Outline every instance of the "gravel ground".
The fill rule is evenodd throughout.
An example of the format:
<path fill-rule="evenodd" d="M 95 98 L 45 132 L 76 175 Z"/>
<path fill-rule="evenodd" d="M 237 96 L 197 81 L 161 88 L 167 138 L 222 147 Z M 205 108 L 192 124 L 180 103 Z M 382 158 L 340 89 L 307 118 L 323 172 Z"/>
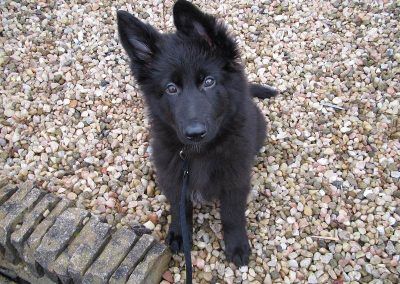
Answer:
<path fill-rule="evenodd" d="M 250 81 L 269 83 L 282 91 L 277 99 L 257 102 L 269 122 L 269 136 L 255 164 L 249 205 L 246 213 L 253 254 L 249 266 L 238 269 L 225 261 L 220 220 L 216 206 L 196 207 L 193 257 L 196 283 L 325 283 L 369 283 L 399 283 L 400 237 L 400 159 L 400 96 L 400 52 L 399 1 L 227 1 L 222 4 L 197 0 L 197 4 L 207 11 L 221 16 L 237 38 Z M 89 2 L 85 1 L 7 1 L 1 1 L 0 52 L 1 75 L 0 80 L 0 166 L 5 174 L 17 180 L 33 179 L 39 181 L 47 190 L 77 201 L 78 205 L 104 216 L 109 223 L 118 226 L 138 226 L 142 224 L 160 240 L 165 238 L 169 221 L 167 205 L 156 184 L 150 157 L 148 125 L 142 99 L 128 69 L 127 58 L 118 42 L 116 31 L 116 8 L 125 9 L 165 31 L 172 30 L 171 1 L 126 1 Z M 182 256 L 174 256 L 164 280 L 181 284 L 184 276 Z"/>

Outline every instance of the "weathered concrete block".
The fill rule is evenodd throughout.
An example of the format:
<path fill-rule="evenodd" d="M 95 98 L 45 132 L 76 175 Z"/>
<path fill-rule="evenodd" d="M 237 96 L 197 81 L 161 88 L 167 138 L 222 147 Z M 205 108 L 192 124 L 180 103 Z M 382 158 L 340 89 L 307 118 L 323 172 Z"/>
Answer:
<path fill-rule="evenodd" d="M 13 281 L 8 279 L 8 278 L 5 277 L 0 274 L 0 283 L 5 284 L 17 284 L 17 283 Z"/>
<path fill-rule="evenodd" d="M 17 191 L 11 196 L 12 200 L 20 200 L 25 197 L 26 194 L 34 187 L 34 183 L 31 181 L 27 181 L 22 183 L 17 186 Z M 10 187 L 14 187 L 14 185 L 7 185 L 3 188 Z"/>
<path fill-rule="evenodd" d="M 62 199 L 55 207 L 36 227 L 25 243 L 23 251 L 23 259 L 26 263 L 33 274 L 38 277 L 44 274 L 43 273 L 40 268 L 37 264 L 35 259 L 34 254 L 41 241 L 43 237 L 49 229 L 54 223 L 57 217 L 61 214 L 68 208 L 73 204 L 68 200 Z"/>
<path fill-rule="evenodd" d="M 33 187 L 33 183 L 31 182 L 27 182 L 20 185 L 18 190 L 15 191 L 15 189 L 12 185 L 4 187 L 1 192 L 9 192 L 4 195 L 3 199 L 8 199 L 8 200 L 4 202 L 4 204 L 0 206 L 0 220 L 4 218 L 8 213 L 9 208 L 14 206 L 20 202 L 27 194 Z M 8 195 L 12 194 L 11 197 L 9 195 L 7 198 L 5 197 L 8 193 Z M 9 193 L 13 191 L 16 193 Z M 10 189 L 6 188 L 10 187 Z"/>
<path fill-rule="evenodd" d="M 9 263 L 5 262 L 4 257 L 5 256 L 0 254 L 0 275 L 3 275 L 8 277 L 12 279 L 16 279 L 18 276 L 15 270 L 11 269 L 14 267 L 11 268 Z M 1 280 L 0 283 L 2 283 Z"/>
<path fill-rule="evenodd" d="M 1 179 L 3 180 L 0 180 L 0 205 L 1 205 L 11 197 L 18 189 L 18 187 L 14 185 L 7 185 L 7 183 L 5 179 Z M 5 249 L 0 243 L 0 253 L 3 254 L 5 253 Z M 0 206 L 0 217 L 3 218 L 4 218 L 5 214 L 5 212 L 1 213 L 3 211 L 2 210 Z"/>
<path fill-rule="evenodd" d="M 168 263 L 171 257 L 171 254 L 169 250 L 165 245 L 156 242 L 148 252 L 145 258 L 134 270 L 126 283 L 131 284 L 156 284 L 160 283 L 161 278 L 166 269 L 167 269 Z"/>
<path fill-rule="evenodd" d="M 58 217 L 51 228 L 47 232 L 43 237 L 41 243 L 36 250 L 34 254 L 35 260 L 47 271 L 49 271 L 50 266 L 55 260 L 64 250 L 68 245 L 70 241 L 74 238 L 75 234 L 79 232 L 83 226 L 82 222 L 84 218 L 88 215 L 88 211 L 77 208 L 68 208 Z"/>
<path fill-rule="evenodd" d="M 110 241 L 106 246 L 103 251 L 100 255 L 85 274 L 83 279 L 83 283 L 92 284 L 104 283 L 108 283 L 108 280 L 129 252 L 138 238 L 136 234 L 132 231 L 125 228 L 119 228 L 113 235 Z"/>
<path fill-rule="evenodd" d="M 150 235 L 145 234 L 137 241 L 135 245 L 114 273 L 110 279 L 109 283 L 116 284 L 125 284 L 131 274 L 140 261 L 144 258 L 145 254 L 150 250 L 154 243 L 154 237 Z"/>
<path fill-rule="evenodd" d="M 54 196 L 50 194 L 45 195 L 33 209 L 33 210 L 24 216 L 22 224 L 20 228 L 14 231 L 11 235 L 11 242 L 14 247 L 18 252 L 21 258 L 23 250 L 23 245 L 36 226 L 44 219 L 44 213 L 48 210 L 52 210 L 59 199 Z"/>
<path fill-rule="evenodd" d="M 8 260 L 13 261 L 17 260 L 17 253 L 11 244 L 10 239 L 11 234 L 15 227 L 22 219 L 24 213 L 34 207 L 37 202 L 41 199 L 44 194 L 45 193 L 36 188 L 32 188 L 22 199 L 14 199 L 13 197 L 19 193 L 16 193 L 7 201 L 1 206 L 1 213 L 4 217 L 0 219 L 0 243 L 5 249 L 5 256 Z"/>
<path fill-rule="evenodd" d="M 18 187 L 14 185 L 3 185 L 5 186 L 0 186 L 0 205 L 4 203 L 7 200 L 17 191 Z"/>
<path fill-rule="evenodd" d="M 111 230 L 111 226 L 105 223 L 100 222 L 99 217 L 92 216 L 90 220 L 85 225 L 73 241 L 69 245 L 65 251 L 61 253 L 54 263 L 50 266 L 50 270 L 54 272 L 63 283 L 68 283 L 71 281 L 71 277 L 74 276 L 76 283 L 81 281 L 83 274 L 93 261 L 96 256 L 101 252 L 100 249 L 108 239 Z"/>
<path fill-rule="evenodd" d="M 22 283 L 43 284 L 57 284 L 57 283 L 53 281 L 45 275 L 40 277 L 35 277 L 37 276 L 32 275 L 23 262 L 21 262 L 18 264 L 13 264 L 8 262 L 4 259 L 0 257 L 0 272 L 10 277 L 14 278 L 18 277 L 26 281 L 27 282 L 22 282 L 19 278 L 18 283 Z M 3 284 L 3 283 L 0 279 L 0 283 L 1 283 Z"/>
<path fill-rule="evenodd" d="M 61 200 L 36 188 L 32 187 L 33 183 L 27 182 L 17 188 L 10 185 L 0 177 L 0 246 L 0 270 L 15 271 L 17 276 L 31 283 L 52 284 L 61 282 L 66 283 L 127 283 L 155 283 L 160 280 L 170 258 L 169 250 L 163 245 L 157 244 L 152 236 L 146 234 L 140 238 L 132 231 L 124 228 L 111 232 L 111 226 L 102 222 L 95 216 L 88 218 L 89 213 L 85 210 L 74 208 L 69 208 L 72 203 L 67 200 Z M 20 255 L 24 262 L 14 263 L 10 262 L 4 257 L 3 251 L 12 256 Z"/>

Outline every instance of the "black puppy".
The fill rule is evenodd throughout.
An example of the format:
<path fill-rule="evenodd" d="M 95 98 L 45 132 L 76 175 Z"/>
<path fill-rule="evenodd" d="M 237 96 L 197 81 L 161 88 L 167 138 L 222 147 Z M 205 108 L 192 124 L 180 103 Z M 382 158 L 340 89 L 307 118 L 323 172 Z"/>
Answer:
<path fill-rule="evenodd" d="M 132 72 L 142 90 L 151 115 L 151 127 L 153 154 L 159 186 L 171 204 L 172 221 L 166 241 L 174 252 L 182 251 L 182 239 L 179 218 L 179 201 L 183 175 L 182 170 L 182 161 L 179 154 L 182 149 L 190 164 L 189 192 L 187 209 L 188 224 L 192 225 L 192 201 L 208 201 L 216 199 L 220 201 L 226 256 L 238 266 L 246 265 L 249 259 L 250 249 L 246 229 L 245 209 L 247 196 L 250 189 L 250 174 L 254 158 L 264 141 L 266 133 L 266 127 L 264 118 L 252 100 L 252 96 L 267 98 L 276 95 L 276 91 L 271 88 L 248 84 L 235 42 L 228 34 L 225 26 L 210 15 L 204 13 L 187 1 L 178 0 L 173 8 L 174 22 L 178 32 L 171 34 L 161 34 L 151 26 L 142 22 L 129 13 L 122 11 L 118 11 L 118 28 L 121 42 L 130 58 Z"/>

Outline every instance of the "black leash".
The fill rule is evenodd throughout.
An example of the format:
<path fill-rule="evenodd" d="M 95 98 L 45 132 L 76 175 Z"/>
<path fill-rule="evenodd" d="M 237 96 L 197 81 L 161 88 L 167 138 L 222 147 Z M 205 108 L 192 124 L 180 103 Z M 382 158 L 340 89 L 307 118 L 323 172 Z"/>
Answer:
<path fill-rule="evenodd" d="M 189 237 L 190 232 L 189 231 L 186 216 L 186 196 L 188 188 L 189 174 L 189 162 L 184 155 L 183 148 L 179 154 L 183 162 L 182 168 L 183 174 L 183 181 L 181 191 L 179 209 L 180 210 L 179 215 L 180 215 L 181 231 L 183 243 L 183 247 L 185 260 L 186 272 L 186 284 L 192 284 L 192 272 L 191 253 L 191 249 Z"/>

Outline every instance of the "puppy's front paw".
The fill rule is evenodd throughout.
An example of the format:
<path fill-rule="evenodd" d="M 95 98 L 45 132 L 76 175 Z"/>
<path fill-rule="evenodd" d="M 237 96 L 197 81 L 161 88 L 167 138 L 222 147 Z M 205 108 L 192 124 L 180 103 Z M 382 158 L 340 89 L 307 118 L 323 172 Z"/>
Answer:
<path fill-rule="evenodd" d="M 172 253 L 177 254 L 175 253 L 183 252 L 183 239 L 181 233 L 170 229 L 166 238 L 166 244 L 168 244 L 172 252 Z M 190 248 L 192 245 L 192 235 L 190 235 L 189 238 Z"/>
<path fill-rule="evenodd" d="M 248 264 L 251 250 L 250 249 L 247 238 L 244 240 L 238 241 L 233 244 L 227 244 L 226 249 L 226 254 L 227 260 L 232 262 L 238 267 L 244 266 Z"/>
<path fill-rule="evenodd" d="M 176 232 L 170 229 L 166 238 L 166 243 L 170 248 L 172 252 L 173 253 L 175 254 L 183 251 L 183 240 L 181 235 Z"/>

